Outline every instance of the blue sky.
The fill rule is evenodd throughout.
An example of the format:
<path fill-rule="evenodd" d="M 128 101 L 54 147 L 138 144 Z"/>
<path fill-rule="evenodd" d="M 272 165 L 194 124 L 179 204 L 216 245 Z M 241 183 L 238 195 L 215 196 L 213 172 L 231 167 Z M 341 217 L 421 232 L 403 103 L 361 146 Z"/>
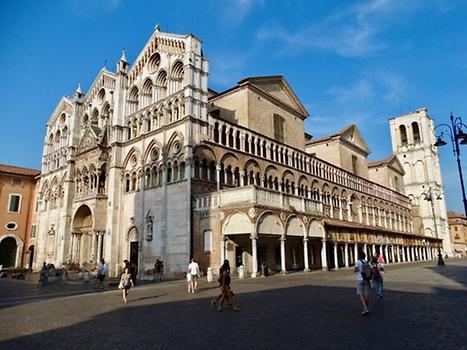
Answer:
<path fill-rule="evenodd" d="M 467 2 L 452 0 L 369 0 L 365 1 L 307 0 L 272 1 L 264 0 L 180 1 L 82 0 L 51 1 L 0 1 L 0 112 L 2 123 L 0 162 L 29 167 L 40 167 L 43 139 L 47 120 L 62 95 L 71 95 L 80 81 L 85 92 L 105 62 L 113 70 L 122 50 L 126 50 L 129 61 L 133 61 L 149 38 L 156 24 L 160 23 L 162 31 L 181 33 L 193 33 L 203 40 L 204 53 L 210 61 L 210 87 L 216 90 L 226 89 L 245 76 L 283 74 L 309 111 L 306 128 L 314 137 L 329 134 L 352 122 L 357 123 L 372 151 L 370 159 L 387 157 L 391 151 L 388 118 L 426 106 L 436 123 L 447 121 L 450 111 L 461 117 L 467 110 Z M 446 147 L 440 151 L 448 208 L 463 212 L 457 171 L 450 148 Z"/>

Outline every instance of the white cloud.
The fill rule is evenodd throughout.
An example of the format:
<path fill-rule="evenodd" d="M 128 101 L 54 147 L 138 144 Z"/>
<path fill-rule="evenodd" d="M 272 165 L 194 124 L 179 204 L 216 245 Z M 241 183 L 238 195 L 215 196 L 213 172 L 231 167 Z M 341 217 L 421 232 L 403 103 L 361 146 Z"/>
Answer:
<path fill-rule="evenodd" d="M 334 86 L 329 89 L 329 93 L 335 96 L 340 103 L 347 103 L 357 101 L 365 101 L 373 96 L 373 85 L 366 79 L 361 79 L 348 88 L 344 88 L 336 86 Z"/>
<path fill-rule="evenodd" d="M 257 34 L 258 39 L 280 41 L 284 46 L 284 53 L 296 53 L 308 49 L 316 49 L 334 52 L 343 56 L 365 56 L 387 47 L 386 43 L 379 37 L 388 21 L 401 15 L 411 13 L 421 1 L 417 0 L 407 1 L 383 0 L 370 0 L 345 8 L 339 12 L 331 15 L 319 22 L 303 27 L 296 31 L 292 32 L 279 25 L 261 29 Z"/>
<path fill-rule="evenodd" d="M 224 8 L 221 18 L 223 25 L 238 26 L 250 13 L 254 7 L 259 6 L 264 6 L 264 0 L 229 0 L 222 4 Z"/>

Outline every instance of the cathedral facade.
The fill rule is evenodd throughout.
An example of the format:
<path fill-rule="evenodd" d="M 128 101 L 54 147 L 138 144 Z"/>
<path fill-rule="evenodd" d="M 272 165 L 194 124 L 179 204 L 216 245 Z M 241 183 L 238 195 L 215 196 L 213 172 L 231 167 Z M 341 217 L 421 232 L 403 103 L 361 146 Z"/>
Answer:
<path fill-rule="evenodd" d="M 85 95 L 79 87 L 73 97 L 63 97 L 52 114 L 47 125 L 39 186 L 38 238 L 34 265 L 36 269 L 45 261 L 59 265 L 78 266 L 104 258 L 109 264 L 109 274 L 114 277 L 120 272 L 122 260 L 128 259 L 137 264 L 140 278 L 148 277 L 156 259 L 163 259 L 166 275 L 175 277 L 183 274 L 191 256 L 197 258 L 203 270 L 218 266 L 225 257 L 231 260 L 234 270 L 241 265 L 250 276 L 257 275 L 262 264 L 276 271 L 323 269 L 345 267 L 355 262 L 358 249 L 369 253 L 382 253 L 390 263 L 432 258 L 441 238 L 414 232 L 410 199 L 404 193 L 404 169 L 395 156 L 379 162 L 368 163 L 367 157 L 370 151 L 356 125 L 351 125 L 326 138 L 314 139 L 303 131 L 308 113 L 283 76 L 243 78 L 236 86 L 219 93 L 208 88 L 208 62 L 202 52 L 200 40 L 194 36 L 163 33 L 157 28 L 131 67 L 123 53 L 115 73 L 103 68 Z"/>

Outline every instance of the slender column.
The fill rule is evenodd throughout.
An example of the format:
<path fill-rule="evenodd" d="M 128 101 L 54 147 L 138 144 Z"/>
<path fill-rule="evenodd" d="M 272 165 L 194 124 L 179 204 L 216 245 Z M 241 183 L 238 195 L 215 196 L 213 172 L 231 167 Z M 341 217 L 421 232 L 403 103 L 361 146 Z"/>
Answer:
<path fill-rule="evenodd" d="M 285 237 L 281 237 L 280 240 L 281 258 L 281 272 L 282 274 L 286 274 L 287 273 L 286 269 L 286 265 L 285 246 L 285 242 L 286 238 Z"/>
<path fill-rule="evenodd" d="M 220 237 L 220 241 L 221 261 L 221 265 L 224 262 L 225 258 L 225 245 L 226 237 L 223 235 L 221 235 Z"/>
<path fill-rule="evenodd" d="M 304 254 L 304 270 L 305 272 L 309 272 L 310 271 L 309 267 L 308 250 L 308 238 L 305 237 L 303 240 Z"/>
<path fill-rule="evenodd" d="M 376 254 L 376 244 L 372 244 L 372 255 L 375 256 Z"/>
<path fill-rule="evenodd" d="M 103 238 L 102 234 L 98 234 L 98 245 L 97 258 L 98 262 L 102 257 L 102 236 Z"/>
<path fill-rule="evenodd" d="M 395 263 L 396 262 L 395 258 L 394 245 L 391 245 L 391 253 L 392 263 Z"/>
<path fill-rule="evenodd" d="M 334 265 L 336 270 L 339 269 L 338 263 L 337 250 L 337 242 L 334 242 Z"/>
<path fill-rule="evenodd" d="M 397 262 L 400 263 L 401 261 L 401 246 L 397 245 L 396 247 L 397 257 Z"/>
<path fill-rule="evenodd" d="M 344 246 L 345 263 L 345 267 L 349 268 L 349 249 L 347 241 Z"/>
<path fill-rule="evenodd" d="M 322 240 L 321 258 L 322 266 L 322 270 L 326 270 L 328 269 L 327 262 L 327 253 L 326 240 L 324 237 Z"/>
<path fill-rule="evenodd" d="M 221 167 L 222 166 L 218 165 L 216 167 L 216 177 L 217 191 L 220 191 L 220 175 Z M 223 258 L 222 262 L 223 264 L 223 260 L 224 260 Z"/>
<path fill-rule="evenodd" d="M 410 251 L 411 249 L 411 261 L 415 261 L 415 251 L 414 246 L 411 246 Z"/>
<path fill-rule="evenodd" d="M 388 263 L 389 261 L 388 249 L 388 245 L 385 245 L 384 249 L 385 255 L 385 262 Z"/>
<path fill-rule="evenodd" d="M 406 262 L 407 261 L 406 256 L 406 250 L 404 246 L 402 246 L 402 262 Z"/>
<path fill-rule="evenodd" d="M 91 237 L 92 241 L 91 244 L 91 262 L 95 262 L 96 256 L 96 233 L 97 232 L 93 231 Z"/>
<path fill-rule="evenodd" d="M 243 170 L 239 172 L 240 176 L 240 185 L 241 187 L 245 186 L 245 171 Z"/>
<path fill-rule="evenodd" d="M 70 263 L 74 263 L 74 252 L 75 238 L 75 234 L 73 233 L 71 233 L 71 240 L 69 250 Z"/>
<path fill-rule="evenodd" d="M 364 243 L 363 248 L 363 253 L 364 251 L 367 256 L 367 260 L 369 258 L 368 255 L 367 243 Z"/>
<path fill-rule="evenodd" d="M 258 268 L 257 251 L 257 237 L 253 236 L 252 236 L 249 238 L 251 239 L 252 249 L 252 272 L 251 277 L 253 278 L 257 277 Z"/>
<path fill-rule="evenodd" d="M 354 262 L 353 260 L 354 266 L 358 258 L 358 244 L 359 243 L 355 242 L 354 247 Z"/>

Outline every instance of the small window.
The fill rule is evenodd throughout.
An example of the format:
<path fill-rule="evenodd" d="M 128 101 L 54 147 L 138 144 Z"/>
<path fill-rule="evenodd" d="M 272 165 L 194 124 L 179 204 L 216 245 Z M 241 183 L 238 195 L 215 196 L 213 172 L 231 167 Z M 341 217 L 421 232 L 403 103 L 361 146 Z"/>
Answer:
<path fill-rule="evenodd" d="M 20 206 L 21 196 L 16 194 L 10 194 L 9 199 L 9 212 L 19 212 L 20 210 Z"/>
<path fill-rule="evenodd" d="M 210 253 L 212 250 L 212 231 L 210 230 L 206 230 L 208 231 L 204 231 L 204 252 L 206 253 Z"/>
<path fill-rule="evenodd" d="M 358 160 L 356 156 L 352 155 L 352 172 L 356 175 L 358 175 Z"/>
<path fill-rule="evenodd" d="M 274 114 L 274 121 L 273 119 L 274 125 L 274 139 L 279 142 L 284 143 L 285 143 L 285 119 L 280 116 L 276 114 Z"/>
<path fill-rule="evenodd" d="M 36 198 L 35 207 L 35 212 L 38 212 L 40 207 L 40 202 L 38 198 Z"/>
<path fill-rule="evenodd" d="M 16 222 L 8 222 L 5 226 L 7 230 L 13 230 L 17 229 L 18 226 Z"/>
<path fill-rule="evenodd" d="M 31 239 L 36 238 L 36 226 L 34 223 L 31 227 L 30 236 Z"/>

